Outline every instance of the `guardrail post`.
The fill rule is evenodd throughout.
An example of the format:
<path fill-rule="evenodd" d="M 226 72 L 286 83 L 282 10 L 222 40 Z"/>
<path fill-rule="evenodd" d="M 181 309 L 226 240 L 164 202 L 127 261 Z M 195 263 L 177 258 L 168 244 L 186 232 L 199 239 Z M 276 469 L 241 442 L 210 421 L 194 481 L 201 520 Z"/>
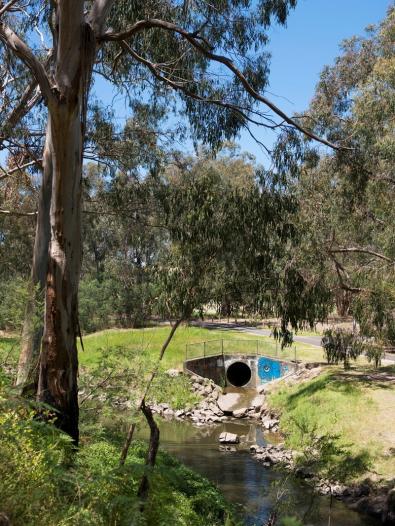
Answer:
<path fill-rule="evenodd" d="M 296 345 L 294 345 L 294 360 L 296 364 L 296 355 L 297 357 Z"/>
<path fill-rule="evenodd" d="M 185 353 L 185 360 L 188 360 L 188 344 L 186 344 Z"/>
<path fill-rule="evenodd" d="M 259 340 L 256 340 L 256 356 L 258 356 L 259 352 L 258 345 L 259 347 Z"/>
<path fill-rule="evenodd" d="M 204 342 L 204 354 L 203 352 L 204 355 L 204 359 L 206 356 L 206 342 Z"/>
<path fill-rule="evenodd" d="M 278 341 L 276 338 L 276 357 L 278 357 Z"/>
<path fill-rule="evenodd" d="M 221 339 L 221 352 L 223 358 L 224 356 L 224 350 L 223 339 Z"/>

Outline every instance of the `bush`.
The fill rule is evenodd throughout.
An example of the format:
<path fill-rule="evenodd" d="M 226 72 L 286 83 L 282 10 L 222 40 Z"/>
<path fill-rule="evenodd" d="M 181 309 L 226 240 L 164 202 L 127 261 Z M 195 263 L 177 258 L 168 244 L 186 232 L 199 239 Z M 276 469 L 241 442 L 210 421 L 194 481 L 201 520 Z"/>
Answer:
<path fill-rule="evenodd" d="M 327 358 L 328 364 L 337 364 L 342 361 L 344 365 L 344 369 L 350 368 L 350 360 L 356 360 L 362 353 L 364 349 L 362 339 L 357 335 L 351 332 L 337 328 L 335 329 L 328 329 L 324 331 L 324 335 L 322 339 L 322 345 Z"/>

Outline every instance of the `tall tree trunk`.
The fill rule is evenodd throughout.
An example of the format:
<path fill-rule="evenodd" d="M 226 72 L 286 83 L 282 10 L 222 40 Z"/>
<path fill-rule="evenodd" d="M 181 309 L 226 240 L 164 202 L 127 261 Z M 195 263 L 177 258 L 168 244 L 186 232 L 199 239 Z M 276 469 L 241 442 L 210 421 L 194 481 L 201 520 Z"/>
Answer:
<path fill-rule="evenodd" d="M 40 363 L 38 391 L 38 400 L 52 406 L 56 411 L 56 422 L 59 428 L 66 432 L 78 443 L 78 398 L 77 377 L 78 363 L 76 339 L 78 334 L 78 288 L 81 260 L 81 209 L 82 140 L 80 112 L 75 107 L 70 114 L 67 107 L 59 107 L 58 115 L 50 115 L 51 123 L 48 140 L 51 145 L 53 170 L 52 196 L 50 215 L 51 238 L 49 248 L 45 304 L 44 331 Z"/>
<path fill-rule="evenodd" d="M 52 161 L 49 140 L 50 133 L 47 134 L 43 157 L 43 174 L 38 209 L 31 275 L 29 286 L 29 298 L 26 306 L 18 368 L 16 385 L 21 387 L 23 396 L 33 396 L 37 392 L 38 378 L 38 364 L 43 328 L 42 314 L 39 308 L 39 304 L 42 300 L 46 281 L 46 277 L 50 236 L 50 208 L 52 188 Z"/>
<path fill-rule="evenodd" d="M 78 369 L 77 342 L 78 330 L 78 291 L 82 252 L 81 245 L 81 195 L 83 138 L 85 133 L 86 105 L 96 45 L 92 27 L 84 21 L 84 3 L 79 0 L 69 0 L 58 4 L 57 10 L 58 34 L 55 79 L 57 101 L 49 107 L 50 126 L 47 132 L 52 155 L 52 192 L 50 212 L 50 222 L 51 236 L 49 248 L 45 304 L 44 329 L 40 359 L 38 391 L 37 396 L 39 401 L 47 403 L 55 409 L 55 423 L 62 430 L 69 434 L 77 446 L 79 437 L 78 418 L 79 414 L 77 377 Z"/>

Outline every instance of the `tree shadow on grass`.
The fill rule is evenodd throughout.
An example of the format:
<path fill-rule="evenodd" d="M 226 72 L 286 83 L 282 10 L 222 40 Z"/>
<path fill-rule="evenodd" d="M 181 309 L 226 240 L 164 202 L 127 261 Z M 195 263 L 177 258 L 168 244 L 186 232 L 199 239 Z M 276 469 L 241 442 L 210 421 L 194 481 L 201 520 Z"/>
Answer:
<path fill-rule="evenodd" d="M 365 371 L 343 371 L 333 375 L 333 378 L 337 383 L 358 385 L 364 388 L 395 389 L 395 370 L 394 365 L 377 370 L 373 369 Z"/>
<path fill-rule="evenodd" d="M 296 392 L 289 394 L 287 398 L 287 406 L 293 406 L 299 399 L 308 398 L 327 389 L 352 396 L 357 396 L 362 393 L 365 388 L 382 389 L 395 389 L 395 378 L 394 367 L 390 366 L 377 370 L 362 371 L 354 370 L 333 372 L 319 377 L 306 384 L 299 387 Z"/>

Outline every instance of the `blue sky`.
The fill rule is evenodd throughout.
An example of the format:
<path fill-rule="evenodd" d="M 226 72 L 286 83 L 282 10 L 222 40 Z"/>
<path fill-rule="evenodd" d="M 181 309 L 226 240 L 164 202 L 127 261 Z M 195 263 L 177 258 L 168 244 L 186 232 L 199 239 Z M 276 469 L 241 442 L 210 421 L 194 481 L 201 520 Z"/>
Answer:
<path fill-rule="evenodd" d="M 269 32 L 270 39 L 267 49 L 272 55 L 270 71 L 270 84 L 265 95 L 289 115 L 305 109 L 312 97 L 321 71 L 325 65 L 331 64 L 340 53 L 339 45 L 341 41 L 354 35 L 362 35 L 367 25 L 376 24 L 385 17 L 388 8 L 395 0 L 298 0 L 297 7 L 290 13 L 286 27 L 274 25 Z M 113 103 L 118 124 L 122 123 L 129 113 L 122 95 L 112 100 L 113 90 L 103 79 L 97 79 L 94 88 L 95 95 L 104 102 Z M 254 154 L 259 164 L 269 165 L 268 154 L 244 131 L 236 141 L 244 151 Z M 266 132 L 263 128 L 252 128 L 254 135 L 270 148 L 275 140 L 274 134 Z M 192 142 L 188 141 L 184 145 L 176 144 L 176 148 L 191 153 L 193 149 Z M 173 118 L 168 122 L 172 123 Z"/>
<path fill-rule="evenodd" d="M 269 98 L 289 114 L 305 109 L 312 97 L 323 66 L 332 63 L 339 54 L 339 45 L 341 41 L 354 35 L 362 35 L 365 27 L 371 24 L 376 24 L 384 18 L 388 7 L 394 3 L 390 0 L 298 0 L 296 9 L 291 12 L 286 27 L 273 27 L 270 31 L 270 41 L 268 48 L 272 54 L 269 92 L 274 93 Z M 245 131 L 238 141 L 243 149 L 254 154 L 258 162 L 267 164 L 267 159 L 260 146 L 255 143 Z M 271 142 L 272 138 L 267 136 L 262 129 L 255 129 L 254 134 L 266 144 Z"/>

